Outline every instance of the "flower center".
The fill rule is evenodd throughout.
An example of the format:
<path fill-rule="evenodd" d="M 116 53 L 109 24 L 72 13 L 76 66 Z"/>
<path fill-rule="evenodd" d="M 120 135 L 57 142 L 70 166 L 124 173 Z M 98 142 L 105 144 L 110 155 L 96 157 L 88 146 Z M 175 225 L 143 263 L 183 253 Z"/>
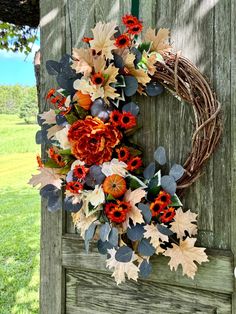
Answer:
<path fill-rule="evenodd" d="M 118 218 L 119 217 L 121 216 L 121 212 L 117 211 L 115 211 L 114 214 L 114 216 Z"/>
<path fill-rule="evenodd" d="M 130 118 L 128 117 L 124 117 L 123 120 L 124 123 L 128 123 L 130 120 Z"/>

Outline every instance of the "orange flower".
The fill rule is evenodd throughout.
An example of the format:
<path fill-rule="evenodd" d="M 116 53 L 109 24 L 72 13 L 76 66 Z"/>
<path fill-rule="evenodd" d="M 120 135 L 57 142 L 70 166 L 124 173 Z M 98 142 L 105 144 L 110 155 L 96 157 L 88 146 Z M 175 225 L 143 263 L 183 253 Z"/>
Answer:
<path fill-rule="evenodd" d="M 120 126 L 120 122 L 122 114 L 121 116 L 121 113 L 117 110 L 113 110 L 115 111 L 112 111 L 110 115 L 110 119 L 111 123 L 115 126 Z"/>
<path fill-rule="evenodd" d="M 38 165 L 40 168 L 44 167 L 44 165 L 40 156 L 38 155 L 37 154 L 36 158 Z"/>
<path fill-rule="evenodd" d="M 155 201 L 151 203 L 150 208 L 151 212 L 153 217 L 158 216 L 165 208 L 165 207 L 162 202 L 158 201 L 160 200 L 155 200 Z"/>
<path fill-rule="evenodd" d="M 170 203 L 171 205 L 171 195 L 168 193 L 164 191 L 160 191 L 157 198 L 155 199 L 163 203 L 163 204 L 166 208 Z"/>
<path fill-rule="evenodd" d="M 105 207 L 105 213 L 110 220 L 117 223 L 121 223 L 125 221 L 126 220 L 126 216 L 128 209 L 132 208 L 128 202 L 118 202 L 118 204 L 113 203 L 111 202 L 112 203 L 107 203 Z"/>
<path fill-rule="evenodd" d="M 56 90 L 52 88 L 52 89 L 49 90 L 46 96 L 46 99 L 48 99 L 52 97 L 56 91 Z"/>
<path fill-rule="evenodd" d="M 120 124 L 122 128 L 129 129 L 136 126 L 136 117 L 129 112 L 123 112 L 120 120 Z"/>
<path fill-rule="evenodd" d="M 64 167 L 65 166 L 65 162 L 62 160 L 62 156 L 58 154 L 55 154 L 52 159 L 61 167 Z"/>
<path fill-rule="evenodd" d="M 138 23 L 140 23 L 140 22 L 137 17 L 130 15 L 126 15 L 122 17 L 122 21 L 125 26 L 129 28 L 130 27 Z"/>
<path fill-rule="evenodd" d="M 79 179 L 84 179 L 86 175 L 87 174 L 89 169 L 82 165 L 76 165 L 73 171 L 74 175 Z"/>
<path fill-rule="evenodd" d="M 144 26 L 140 23 L 138 23 L 132 26 L 128 29 L 128 33 L 132 34 L 133 35 L 137 35 L 142 31 L 143 27 Z"/>
<path fill-rule="evenodd" d="M 80 183 L 76 181 L 71 181 L 73 182 L 68 182 L 66 185 L 66 190 L 69 190 L 70 192 L 75 194 L 80 192 L 83 188 L 83 185 Z"/>
<path fill-rule="evenodd" d="M 107 177 L 104 182 L 103 185 L 103 189 L 105 193 L 110 194 L 114 197 L 117 198 L 121 197 L 126 191 L 126 182 L 122 176 L 115 174 L 112 175 Z"/>
<path fill-rule="evenodd" d="M 127 147 L 122 147 L 118 149 L 116 149 L 116 151 L 118 155 L 118 160 L 121 161 L 125 162 L 129 159 L 130 155 L 130 153 Z"/>
<path fill-rule="evenodd" d="M 164 223 L 167 223 L 171 221 L 174 217 L 176 213 L 175 212 L 175 208 L 173 207 L 171 207 L 166 210 L 164 212 L 160 217 L 160 221 Z"/>
<path fill-rule="evenodd" d="M 123 35 L 118 36 L 115 41 L 115 45 L 119 48 L 124 48 L 130 45 L 131 44 L 129 36 L 125 34 L 121 34 Z"/>
<path fill-rule="evenodd" d="M 90 37 L 83 37 L 82 41 L 86 43 L 88 43 L 92 40 L 94 39 Z"/>
<path fill-rule="evenodd" d="M 79 120 L 73 123 L 70 128 L 68 132 L 68 138 L 71 144 L 72 148 L 72 154 L 77 158 L 84 162 L 88 165 L 97 164 L 102 164 L 103 162 L 111 160 L 113 149 L 116 145 L 118 145 L 122 136 L 121 132 L 119 130 L 109 123 L 105 123 L 96 117 L 87 116 L 84 120 Z"/>
<path fill-rule="evenodd" d="M 127 167 L 127 168 L 129 171 L 133 171 L 136 170 L 142 166 L 142 159 L 139 157 L 134 157 L 128 162 Z"/>
<path fill-rule="evenodd" d="M 103 84 L 105 79 L 104 78 L 104 77 L 101 72 L 98 72 L 96 73 L 91 76 L 91 82 L 96 85 L 101 85 Z"/>

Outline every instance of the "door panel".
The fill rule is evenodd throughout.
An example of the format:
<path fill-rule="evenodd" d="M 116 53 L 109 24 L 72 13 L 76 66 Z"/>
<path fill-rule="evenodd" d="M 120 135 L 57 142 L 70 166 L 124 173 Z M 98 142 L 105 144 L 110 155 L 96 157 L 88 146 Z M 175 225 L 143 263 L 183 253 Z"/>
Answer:
<path fill-rule="evenodd" d="M 105 257 L 100 255 L 92 244 L 90 254 L 85 253 L 83 243 L 76 233 L 69 214 L 62 212 L 52 214 L 47 212 L 44 200 L 42 204 L 41 256 L 41 285 L 40 292 L 41 314 L 83 313 L 95 314 L 138 313 L 182 314 L 203 313 L 236 313 L 233 270 L 235 263 L 236 216 L 235 187 L 236 155 L 235 151 L 236 139 L 235 127 L 236 79 L 236 43 L 235 36 L 236 32 L 235 19 L 236 0 L 140 0 L 139 11 L 145 25 L 155 27 L 166 27 L 171 29 L 171 40 L 174 47 L 196 64 L 208 77 L 223 107 L 224 135 L 216 153 L 206 166 L 203 175 L 184 195 L 183 201 L 185 209 L 190 208 L 198 213 L 199 225 L 198 244 L 207 247 L 210 261 L 199 267 L 199 271 L 194 281 L 182 276 L 180 268 L 177 272 L 170 272 L 167 258 L 157 256 L 153 261 L 153 272 L 148 281 L 128 282 L 117 287 L 115 282 L 105 267 Z M 91 29 L 97 21 L 119 20 L 123 14 L 130 12 L 131 0 L 40 0 L 41 10 L 41 110 L 45 108 L 45 94 L 52 87 L 57 87 L 55 80 L 47 75 L 44 62 L 49 59 L 59 60 L 64 53 L 71 53 L 71 48 L 79 46 L 84 33 L 91 35 Z M 176 100 L 173 96 L 166 93 L 157 98 L 137 97 L 136 101 L 140 102 L 142 128 L 134 140 L 145 148 L 147 162 L 152 160 L 153 151 L 159 145 L 165 146 L 170 162 L 183 163 L 189 152 L 192 132 L 194 128 L 191 107 Z M 45 154 L 45 145 L 41 149 Z"/>

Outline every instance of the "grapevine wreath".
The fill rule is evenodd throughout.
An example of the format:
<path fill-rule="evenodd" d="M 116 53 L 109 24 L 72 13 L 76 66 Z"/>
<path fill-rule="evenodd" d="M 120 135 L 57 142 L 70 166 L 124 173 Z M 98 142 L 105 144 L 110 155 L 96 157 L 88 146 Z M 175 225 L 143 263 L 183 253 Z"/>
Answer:
<path fill-rule="evenodd" d="M 173 52 L 168 42 L 169 32 L 166 28 L 157 30 L 149 28 L 140 40 L 143 22 L 131 15 L 127 15 L 122 18 L 125 30 L 121 32 L 114 22 L 105 23 L 99 22 L 92 30 L 93 38 L 83 37 L 85 48 L 73 49 L 72 56 L 66 55 L 58 62 L 51 60 L 45 64 L 50 75 L 55 75 L 60 89 L 51 89 L 46 97 L 54 108 L 39 114 L 39 123 L 42 128 L 36 135 L 36 142 L 48 144 L 47 157 L 44 161 L 37 157 L 39 174 L 32 176 L 30 183 L 34 186 L 40 185 L 40 195 L 47 200 L 48 210 L 52 212 L 60 210 L 62 206 L 71 213 L 75 227 L 80 233 L 85 243 L 85 248 L 88 252 L 91 240 L 96 241 L 98 250 L 101 254 L 107 254 L 106 266 L 113 271 L 113 275 L 118 285 L 126 279 L 146 278 L 151 272 L 151 256 L 160 254 L 169 257 L 170 270 L 176 270 L 180 264 L 184 274 L 193 279 L 198 268 L 196 264 L 209 261 L 204 248 L 195 247 L 197 231 L 196 214 L 189 210 L 184 211 L 178 196 L 199 177 L 202 166 L 214 151 L 221 135 L 220 105 L 203 75 L 187 58 Z M 154 161 L 145 166 L 142 160 L 143 150 L 136 144 L 132 142 L 132 135 L 138 130 L 137 119 L 139 112 L 139 105 L 131 100 L 132 95 L 156 96 L 162 93 L 165 88 L 180 100 L 187 102 L 193 108 L 195 119 L 195 131 L 192 137 L 192 149 L 184 165 L 173 164 L 168 173 L 161 173 L 161 168 L 166 162 L 166 154 L 163 147 L 154 148 Z"/>

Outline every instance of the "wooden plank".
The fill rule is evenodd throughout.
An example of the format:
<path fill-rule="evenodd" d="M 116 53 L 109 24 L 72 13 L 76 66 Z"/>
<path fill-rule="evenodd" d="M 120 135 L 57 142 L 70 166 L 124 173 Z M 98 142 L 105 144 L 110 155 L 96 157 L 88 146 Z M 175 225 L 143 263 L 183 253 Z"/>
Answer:
<path fill-rule="evenodd" d="M 234 270 L 236 266 L 236 240 L 235 242 L 236 236 L 236 88 L 235 90 L 236 82 L 236 33 L 235 13 L 236 11 L 236 1 L 232 0 L 231 3 L 231 20 L 230 18 L 231 26 L 231 72 L 231 113 L 230 111 L 231 119 L 231 181 L 231 225 L 231 249 L 234 255 Z M 236 313 L 236 281 L 234 277 L 234 293 L 232 297 L 232 313 Z"/>
<path fill-rule="evenodd" d="M 231 199 L 230 195 L 231 175 L 231 138 L 230 134 L 231 130 L 231 113 L 230 90 L 230 61 L 231 57 L 229 48 L 231 39 L 230 30 L 231 24 L 224 21 L 230 21 L 231 10 L 230 1 L 218 1 L 215 6 L 215 22 L 214 27 L 215 31 L 214 50 L 214 87 L 218 96 L 218 98 L 222 105 L 223 113 L 224 133 L 220 145 L 213 158 L 214 160 L 214 196 L 213 200 L 214 214 L 214 246 L 220 248 L 230 248 L 230 230 L 231 220 L 229 219 L 231 210 Z M 224 30 L 222 29 L 222 25 L 224 25 Z"/>
<path fill-rule="evenodd" d="M 168 283 L 172 285 L 177 285 L 199 289 L 224 293 L 233 293 L 233 274 L 232 255 L 227 251 L 213 251 L 209 251 L 210 263 L 205 263 L 199 267 L 199 270 L 194 280 L 182 276 L 182 272 L 180 269 L 176 272 L 171 272 L 168 265 L 167 266 L 168 259 L 162 256 L 158 256 L 152 260 L 153 272 L 150 277 L 149 281 L 160 283 Z M 92 245 L 91 251 L 87 254 L 84 249 L 84 244 L 82 240 L 80 240 L 78 236 L 68 236 L 63 237 L 62 246 L 62 263 L 65 268 L 76 268 L 91 271 L 107 272 L 105 268 L 105 256 L 100 255 L 94 245 Z M 214 285 L 212 281 L 214 277 Z"/>
<path fill-rule="evenodd" d="M 61 265 L 61 238 L 63 231 L 63 212 L 59 211 L 53 214 L 48 212 L 46 207 L 45 200 L 42 200 L 41 221 L 41 243 L 40 266 L 40 312 L 58 314 L 64 313 L 65 297 L 65 278 L 64 271 Z M 46 60 L 51 59 L 59 59 L 65 52 L 65 36 L 64 13 L 63 1 L 58 0 L 52 1 L 40 0 L 41 14 L 41 20 L 40 24 L 41 34 L 41 65 L 40 86 L 41 92 L 40 96 L 41 100 L 40 105 L 42 111 L 46 110 L 45 96 L 48 90 L 53 87 L 57 87 L 54 77 L 49 77 L 46 71 L 45 64 Z M 42 145 L 42 155 L 46 156 L 45 145 Z"/>
<path fill-rule="evenodd" d="M 211 314 L 215 313 L 222 314 L 231 314 L 230 295 L 226 295 L 213 292 L 199 291 L 192 289 L 181 288 L 147 281 L 141 281 L 137 283 L 129 281 L 125 284 L 117 286 L 113 279 L 108 275 L 94 272 L 67 270 L 67 302 L 66 306 L 67 314 L 72 314 L 79 313 L 83 314 L 87 313 L 92 314 L 114 314 L 133 313 L 142 314 L 159 313 L 172 314 L 176 313 L 187 314 L 192 313 Z"/>

